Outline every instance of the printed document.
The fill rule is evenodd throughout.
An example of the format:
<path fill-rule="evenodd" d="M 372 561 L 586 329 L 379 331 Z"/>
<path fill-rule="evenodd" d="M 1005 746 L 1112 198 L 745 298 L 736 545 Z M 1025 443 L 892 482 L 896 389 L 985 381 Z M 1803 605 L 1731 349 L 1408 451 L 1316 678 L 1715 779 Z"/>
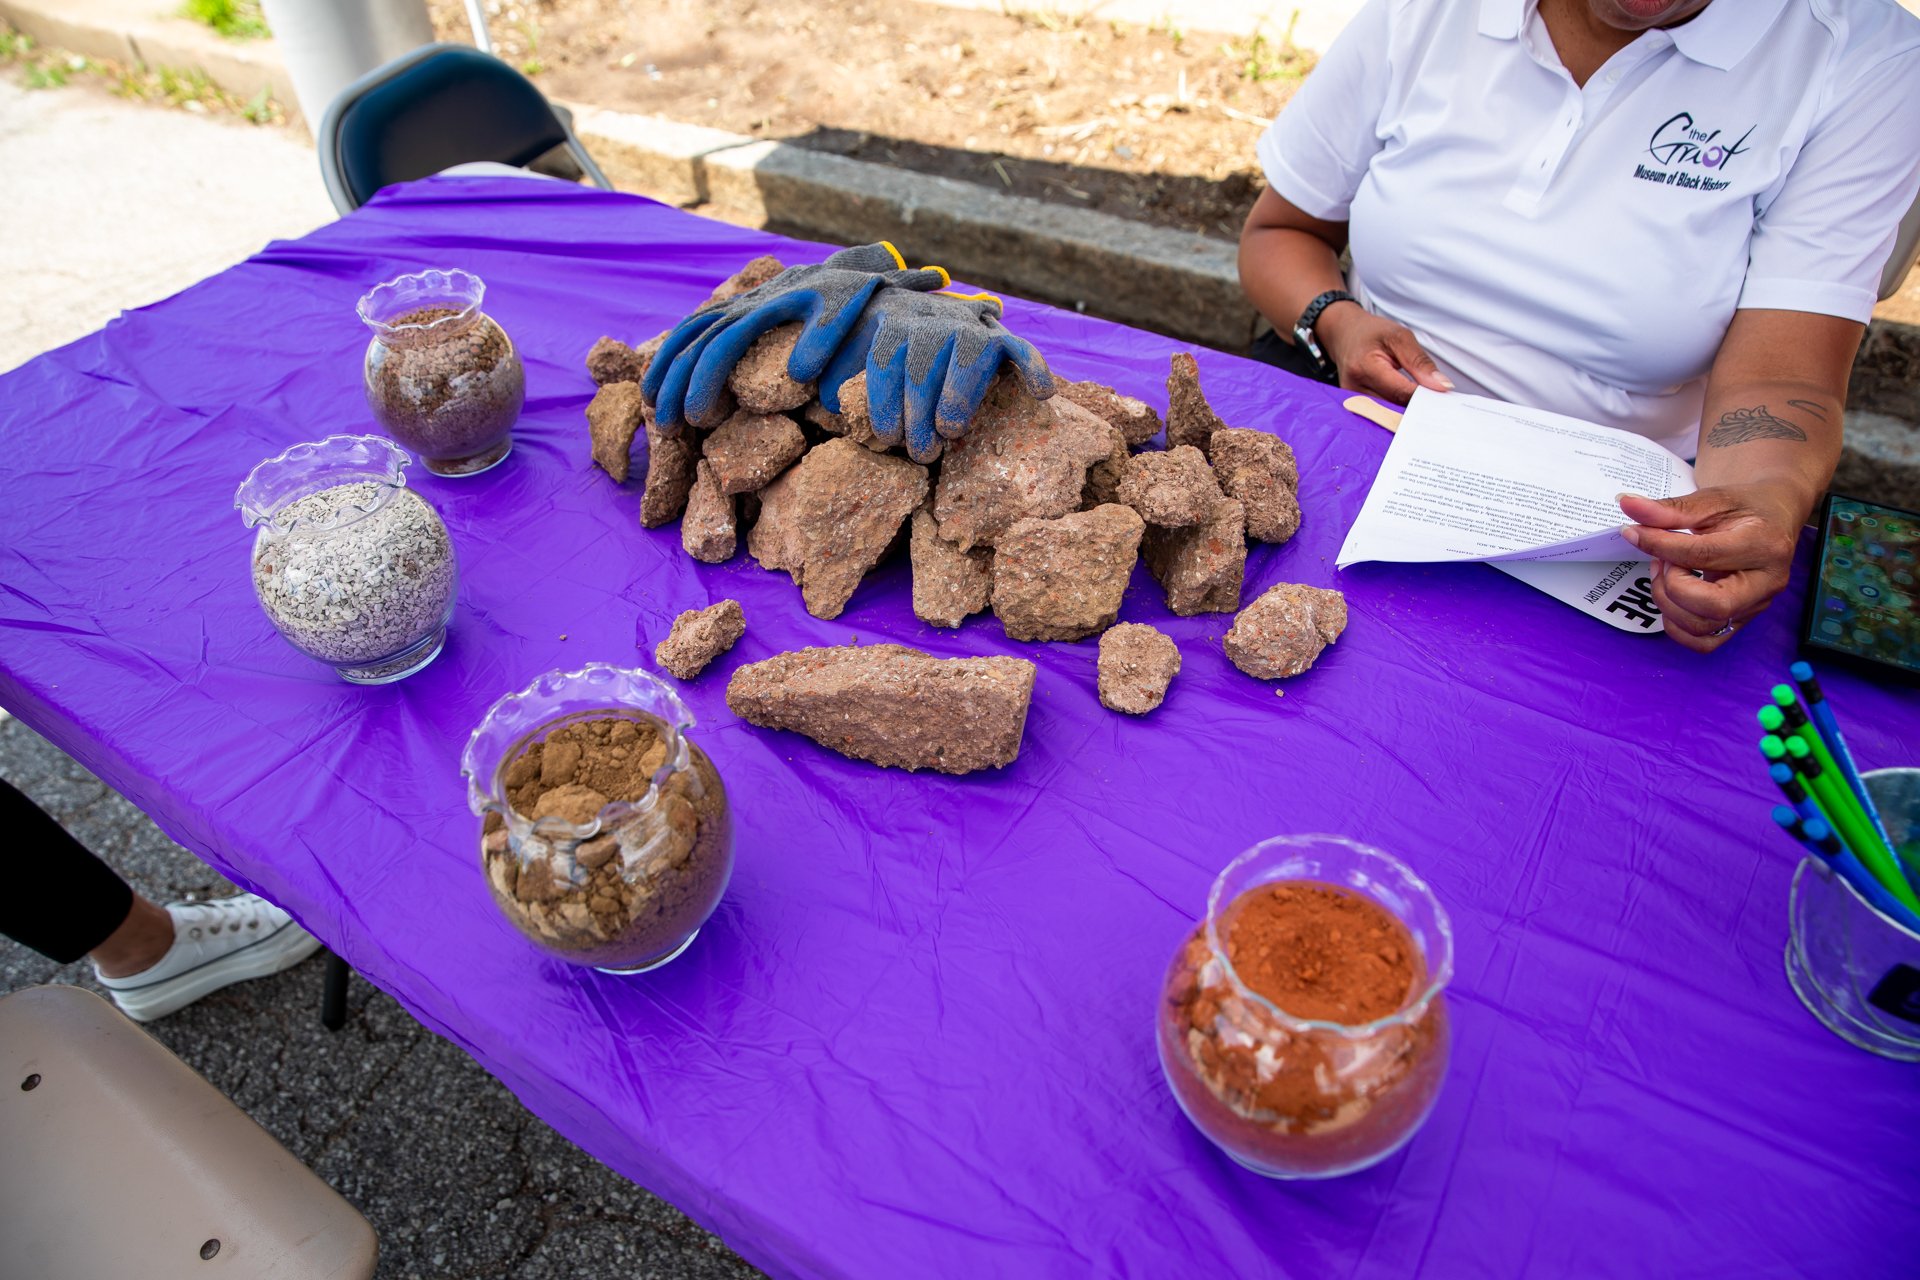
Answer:
<path fill-rule="evenodd" d="M 1641 558 L 1618 532 L 1625 520 L 1615 498 L 1624 491 L 1664 500 L 1694 491 L 1692 467 L 1663 447 L 1637 434 L 1459 392 L 1440 394 L 1423 389 L 1415 392 L 1387 455 L 1336 561 L 1339 568 L 1364 562 L 1599 561 L 1616 564 Z"/>

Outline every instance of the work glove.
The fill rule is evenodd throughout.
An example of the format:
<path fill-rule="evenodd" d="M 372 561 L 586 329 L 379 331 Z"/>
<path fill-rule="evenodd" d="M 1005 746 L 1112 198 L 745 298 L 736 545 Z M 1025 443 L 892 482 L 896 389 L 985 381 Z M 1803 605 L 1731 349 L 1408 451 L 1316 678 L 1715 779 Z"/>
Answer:
<path fill-rule="evenodd" d="M 888 286 L 873 293 L 855 330 L 828 363 L 818 385 L 822 403 L 829 411 L 840 412 L 839 389 L 865 368 L 868 411 L 876 438 L 889 445 L 905 441 L 909 457 L 924 464 L 938 458 L 945 441 L 965 434 L 1002 365 L 1012 365 L 1031 395 L 1043 399 L 1052 396 L 1055 384 L 1043 358 L 1033 346 L 1001 325 L 1001 300 L 989 294 L 960 295 L 948 292 L 915 292 Z"/>
<path fill-rule="evenodd" d="M 657 427 L 666 435 L 675 435 L 685 422 L 706 423 L 715 415 L 732 369 L 757 339 L 781 324 L 803 320 L 803 331 L 789 361 L 788 376 L 799 382 L 814 382 L 860 319 L 870 296 L 883 285 L 900 292 L 940 289 L 948 283 L 947 273 L 936 267 L 908 270 L 896 249 L 885 241 L 839 251 L 820 264 L 790 267 L 766 283 L 726 301 L 710 304 L 682 320 L 667 336 L 642 382 L 643 397 L 654 407 Z"/>

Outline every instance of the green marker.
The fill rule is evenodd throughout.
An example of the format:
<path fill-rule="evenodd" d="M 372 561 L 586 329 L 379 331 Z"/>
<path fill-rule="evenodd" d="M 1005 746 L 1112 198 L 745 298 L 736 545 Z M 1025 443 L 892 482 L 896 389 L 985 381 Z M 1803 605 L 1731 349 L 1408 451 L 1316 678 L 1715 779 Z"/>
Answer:
<path fill-rule="evenodd" d="M 1786 731 L 1782 736 L 1797 738 L 1805 743 L 1820 764 L 1822 770 L 1834 779 L 1844 782 L 1847 776 L 1833 756 L 1827 744 L 1799 704 L 1795 690 L 1790 684 L 1782 683 L 1772 687 L 1771 693 L 1775 706 L 1766 710 L 1777 712 Z M 1848 782 L 1845 789 L 1850 793 L 1854 790 Z"/>
<path fill-rule="evenodd" d="M 1916 896 L 1889 850 L 1879 841 L 1851 789 L 1837 781 L 1838 775 L 1826 772 L 1805 742 L 1796 736 L 1783 740 L 1787 755 L 1830 822 L 1835 822 L 1844 842 L 1856 857 L 1895 898 L 1910 909 L 1920 912 L 1920 896 Z"/>

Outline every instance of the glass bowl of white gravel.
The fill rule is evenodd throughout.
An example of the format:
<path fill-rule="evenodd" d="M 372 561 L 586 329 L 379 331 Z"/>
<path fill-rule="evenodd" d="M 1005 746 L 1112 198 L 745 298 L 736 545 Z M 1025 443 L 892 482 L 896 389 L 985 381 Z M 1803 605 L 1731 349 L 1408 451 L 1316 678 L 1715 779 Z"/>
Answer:
<path fill-rule="evenodd" d="M 248 527 L 258 529 L 251 560 L 254 590 L 268 618 L 295 649 L 334 668 L 341 678 L 359 684 L 387 684 L 419 671 L 440 653 L 455 599 L 457 575 L 454 549 L 439 514 L 405 483 L 409 455 L 385 437 L 336 435 L 317 442 L 299 444 L 259 464 L 239 487 L 234 501 Z"/>

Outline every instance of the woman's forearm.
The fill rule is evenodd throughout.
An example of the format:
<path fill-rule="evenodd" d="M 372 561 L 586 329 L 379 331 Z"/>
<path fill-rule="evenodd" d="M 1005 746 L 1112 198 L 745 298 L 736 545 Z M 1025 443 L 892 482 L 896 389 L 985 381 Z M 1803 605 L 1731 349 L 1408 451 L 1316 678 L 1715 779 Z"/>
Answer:
<path fill-rule="evenodd" d="M 1805 522 L 1829 484 L 1839 457 L 1843 430 L 1843 406 L 1840 395 L 1833 387 L 1798 381 L 1769 380 L 1710 385 L 1703 418 L 1695 470 L 1698 486 L 1759 485 L 1778 495 L 1784 513 L 1796 526 Z"/>

